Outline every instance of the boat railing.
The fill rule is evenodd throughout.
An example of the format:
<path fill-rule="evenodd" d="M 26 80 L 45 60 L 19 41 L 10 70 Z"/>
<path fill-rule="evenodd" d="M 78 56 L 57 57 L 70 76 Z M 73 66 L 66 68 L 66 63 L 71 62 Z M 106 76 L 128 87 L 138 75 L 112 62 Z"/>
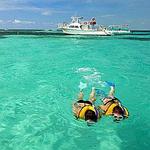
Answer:
<path fill-rule="evenodd" d="M 102 24 L 101 26 L 100 24 L 97 28 L 97 31 L 104 31 L 108 29 L 104 26 Z"/>
<path fill-rule="evenodd" d="M 71 17 L 72 20 L 71 23 L 80 23 L 83 18 L 84 17 Z"/>
<path fill-rule="evenodd" d="M 60 28 L 64 28 L 68 26 L 68 23 L 64 22 L 63 23 L 59 23 L 57 27 Z"/>
<path fill-rule="evenodd" d="M 118 30 L 129 31 L 129 27 L 126 23 L 125 25 L 110 25 L 108 26 L 108 30 Z"/>

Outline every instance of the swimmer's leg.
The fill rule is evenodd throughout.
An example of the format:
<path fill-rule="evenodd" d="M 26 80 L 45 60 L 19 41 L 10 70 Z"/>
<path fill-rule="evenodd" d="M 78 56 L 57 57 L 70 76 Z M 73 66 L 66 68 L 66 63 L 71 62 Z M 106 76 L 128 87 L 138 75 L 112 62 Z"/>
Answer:
<path fill-rule="evenodd" d="M 89 101 L 93 103 L 96 99 L 95 94 L 96 96 L 95 88 L 93 87 L 89 97 Z"/>
<path fill-rule="evenodd" d="M 83 100 L 84 95 L 83 92 L 84 91 L 80 91 L 78 95 L 78 100 Z"/>
<path fill-rule="evenodd" d="M 106 85 L 107 85 L 111 88 L 110 89 L 108 96 L 113 97 L 115 92 L 115 84 L 108 81 L 105 81 Z"/>
<path fill-rule="evenodd" d="M 115 92 L 115 87 L 114 86 L 110 86 L 111 90 L 110 88 L 109 95 L 107 96 L 113 97 Z"/>

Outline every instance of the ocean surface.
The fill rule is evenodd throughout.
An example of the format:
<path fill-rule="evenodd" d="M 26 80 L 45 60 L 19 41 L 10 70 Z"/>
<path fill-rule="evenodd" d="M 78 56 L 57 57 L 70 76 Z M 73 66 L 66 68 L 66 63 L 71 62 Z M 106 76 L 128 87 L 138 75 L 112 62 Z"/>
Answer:
<path fill-rule="evenodd" d="M 142 150 L 148 150 L 150 143 L 150 94 L 150 34 L 148 35 L 133 35 L 106 37 L 67 36 L 53 35 L 43 35 L 38 36 L 34 35 L 22 36 L 24 35 L 12 36 L 1 36 L 0 39 L 0 150 Z M 90 127 L 83 121 L 76 120 L 72 113 L 72 103 L 76 100 L 79 89 L 78 87 L 80 83 L 88 83 L 88 87 L 84 91 L 85 100 L 87 99 L 91 89 L 94 86 L 105 91 L 106 93 L 110 90 L 103 82 L 108 81 L 115 83 L 116 87 L 116 95 L 128 109 L 130 114 L 129 118 L 119 123 L 114 123 L 111 117 L 104 117 L 96 124 Z M 97 96 L 96 106 L 102 103 Z"/>

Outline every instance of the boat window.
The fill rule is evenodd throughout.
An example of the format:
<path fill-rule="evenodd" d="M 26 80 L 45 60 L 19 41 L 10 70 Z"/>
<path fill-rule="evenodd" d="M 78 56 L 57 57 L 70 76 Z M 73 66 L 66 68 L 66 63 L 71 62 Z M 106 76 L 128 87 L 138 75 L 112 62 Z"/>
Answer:
<path fill-rule="evenodd" d="M 71 25 L 71 26 L 68 27 L 72 28 L 78 28 L 80 27 L 76 26 Z"/>

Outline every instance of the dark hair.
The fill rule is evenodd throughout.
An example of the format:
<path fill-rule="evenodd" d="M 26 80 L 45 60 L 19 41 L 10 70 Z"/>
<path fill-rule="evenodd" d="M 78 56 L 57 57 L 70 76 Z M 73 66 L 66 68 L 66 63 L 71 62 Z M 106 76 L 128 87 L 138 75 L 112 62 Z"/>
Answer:
<path fill-rule="evenodd" d="M 97 117 L 94 111 L 90 110 L 87 110 L 85 113 L 85 121 L 90 120 L 96 122 L 97 122 Z"/>
<path fill-rule="evenodd" d="M 115 106 L 113 110 L 113 113 L 117 113 L 123 116 L 124 116 L 124 112 L 122 108 L 119 106 Z"/>

